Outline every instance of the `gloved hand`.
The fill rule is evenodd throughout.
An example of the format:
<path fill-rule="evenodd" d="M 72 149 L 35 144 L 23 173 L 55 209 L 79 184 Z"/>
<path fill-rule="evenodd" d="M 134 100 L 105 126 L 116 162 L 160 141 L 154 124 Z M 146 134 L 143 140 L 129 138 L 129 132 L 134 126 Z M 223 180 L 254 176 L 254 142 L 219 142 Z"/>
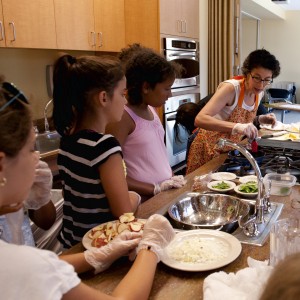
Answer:
<path fill-rule="evenodd" d="M 174 188 L 180 188 L 186 184 L 186 181 L 182 175 L 176 175 L 178 176 L 174 176 L 169 179 L 164 181 L 159 184 L 155 184 L 154 187 L 154 196 L 162 191 L 168 190 Z"/>
<path fill-rule="evenodd" d="M 96 274 L 105 270 L 117 259 L 124 255 L 129 255 L 131 251 L 137 247 L 141 239 L 141 233 L 136 232 L 123 232 L 117 236 L 110 242 L 108 244 L 97 249 L 87 250 L 84 253 L 85 260 L 92 266 L 95 268 L 95 274 Z"/>
<path fill-rule="evenodd" d="M 163 253 L 164 248 L 171 242 L 175 235 L 174 230 L 168 220 L 161 215 L 155 214 L 149 218 L 144 226 L 142 240 L 141 240 L 137 249 L 137 254 L 141 249 L 146 249 L 152 251 L 156 254 L 158 263 L 161 260 Z"/>
<path fill-rule="evenodd" d="M 232 131 L 232 135 L 236 134 L 240 134 L 245 135 L 249 138 L 247 139 L 255 139 L 258 135 L 258 131 L 256 127 L 255 127 L 253 123 L 248 123 L 244 124 L 240 123 L 238 123 L 233 127 Z"/>
<path fill-rule="evenodd" d="M 47 204 L 51 199 L 52 177 L 52 173 L 46 162 L 39 160 L 39 161 L 36 167 L 35 174 L 35 180 L 31 189 L 29 196 L 25 201 L 24 204 L 25 208 L 30 209 L 32 209 L 36 210 Z"/>
<path fill-rule="evenodd" d="M 274 113 L 269 113 L 271 114 L 259 115 L 258 118 L 259 124 L 272 124 L 270 125 L 274 126 L 276 122 L 276 117 Z"/>

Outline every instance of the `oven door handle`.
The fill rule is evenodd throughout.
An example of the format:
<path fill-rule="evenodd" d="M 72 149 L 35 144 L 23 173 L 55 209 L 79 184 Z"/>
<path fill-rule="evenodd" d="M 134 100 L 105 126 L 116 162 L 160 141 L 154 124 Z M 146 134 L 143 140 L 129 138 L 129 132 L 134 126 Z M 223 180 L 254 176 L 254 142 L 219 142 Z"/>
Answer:
<path fill-rule="evenodd" d="M 196 55 L 192 55 L 191 53 L 178 53 L 174 54 L 169 54 L 169 57 L 184 57 L 182 56 L 186 57 L 190 57 L 192 59 L 196 59 Z"/>
<path fill-rule="evenodd" d="M 166 119 L 168 120 L 166 121 L 175 121 L 176 119 L 176 114 L 174 114 Z"/>

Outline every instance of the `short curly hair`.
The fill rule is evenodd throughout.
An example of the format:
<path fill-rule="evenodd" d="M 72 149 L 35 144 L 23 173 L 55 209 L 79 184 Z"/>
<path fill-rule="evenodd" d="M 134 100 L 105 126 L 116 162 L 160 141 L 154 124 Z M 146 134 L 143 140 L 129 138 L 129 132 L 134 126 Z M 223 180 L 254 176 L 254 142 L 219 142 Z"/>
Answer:
<path fill-rule="evenodd" d="M 268 51 L 264 49 L 257 49 L 249 54 L 245 60 L 242 67 L 242 71 L 243 75 L 247 76 L 254 68 L 258 68 L 261 67 L 269 70 L 272 71 L 272 77 L 275 78 L 280 74 L 280 64 L 279 62 L 274 55 L 273 55 Z"/>
<path fill-rule="evenodd" d="M 127 99 L 130 104 L 135 105 L 142 103 L 142 90 L 144 82 L 148 83 L 150 88 L 154 89 L 157 84 L 161 83 L 170 78 L 177 78 L 181 76 L 183 69 L 181 65 L 167 60 L 159 53 L 150 48 L 145 47 L 139 44 L 133 44 L 128 47 L 121 50 L 119 57 L 124 67 L 127 81 L 128 97 Z"/>

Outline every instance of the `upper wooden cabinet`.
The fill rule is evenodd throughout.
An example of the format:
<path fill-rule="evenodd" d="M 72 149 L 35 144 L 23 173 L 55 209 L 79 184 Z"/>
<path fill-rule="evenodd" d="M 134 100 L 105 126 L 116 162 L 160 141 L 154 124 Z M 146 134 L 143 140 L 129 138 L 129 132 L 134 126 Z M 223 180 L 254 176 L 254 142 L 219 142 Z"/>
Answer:
<path fill-rule="evenodd" d="M 121 48 L 125 46 L 124 5 L 124 0 L 116 0 L 112 1 L 108 0 L 54 0 L 57 38 L 57 44 L 59 49 L 85 50 L 102 51 L 120 51 Z"/>
<path fill-rule="evenodd" d="M 187 37 L 192 38 L 199 39 L 199 0 L 160 0 L 160 33 L 176 36 Z"/>
<path fill-rule="evenodd" d="M 94 16 L 94 7 L 93 0 L 54 0 L 55 14 L 57 45 L 58 49 L 88 50 L 94 50 L 96 43 L 96 38 Z"/>
<path fill-rule="evenodd" d="M 95 27 L 97 34 L 97 40 L 96 51 L 107 51 L 120 52 L 121 48 L 125 47 L 125 21 L 124 0 L 94 0 Z"/>
<path fill-rule="evenodd" d="M 34 0 L 36 1 L 28 0 L 2 0 L 2 8 L 4 28 L 0 34 L 5 36 L 5 43 L 6 47 L 35 48 L 45 48 L 49 49 L 56 48 L 55 24 L 53 0 Z"/>
<path fill-rule="evenodd" d="M 2 4 L 1 0 L 0 1 L 0 47 L 5 47 L 5 38 L 4 27 L 4 23 L 2 9 Z"/>
<path fill-rule="evenodd" d="M 149 0 L 145 1 L 137 0 L 125 0 L 125 20 L 126 32 L 125 39 L 126 45 L 134 43 L 139 43 L 145 46 L 155 49 L 159 50 L 160 46 L 159 37 L 160 37 L 159 28 L 159 0 Z"/>

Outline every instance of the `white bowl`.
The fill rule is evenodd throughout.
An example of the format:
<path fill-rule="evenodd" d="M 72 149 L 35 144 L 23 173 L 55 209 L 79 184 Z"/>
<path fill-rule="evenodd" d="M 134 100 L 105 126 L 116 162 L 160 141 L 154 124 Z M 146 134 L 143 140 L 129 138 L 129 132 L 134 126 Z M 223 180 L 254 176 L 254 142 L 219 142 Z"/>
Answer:
<path fill-rule="evenodd" d="M 216 181 L 212 181 L 207 184 L 207 186 L 210 190 L 223 193 L 223 192 L 227 192 L 231 190 L 233 190 L 236 185 L 234 182 L 226 180 L 218 180 Z M 216 187 L 213 187 L 221 183 L 224 182 L 229 185 L 229 188 L 224 189 L 214 188 Z"/>
<path fill-rule="evenodd" d="M 128 192 L 129 194 L 129 199 L 130 197 L 131 201 L 135 201 L 139 206 L 141 202 L 141 196 L 137 193 L 134 191 L 130 191 Z"/>
<path fill-rule="evenodd" d="M 247 175 L 249 176 L 244 176 L 239 178 L 239 182 L 242 183 L 246 183 L 250 181 L 254 181 L 257 182 L 257 176 L 253 175 Z"/>
<path fill-rule="evenodd" d="M 258 195 L 258 192 L 252 193 L 247 193 L 239 190 L 239 188 L 240 188 L 242 184 L 241 185 L 235 186 L 234 190 L 236 193 L 245 197 L 254 197 Z"/>
<path fill-rule="evenodd" d="M 211 178 L 214 180 L 232 180 L 236 179 L 236 174 L 228 172 L 216 172 L 211 175 Z"/>

